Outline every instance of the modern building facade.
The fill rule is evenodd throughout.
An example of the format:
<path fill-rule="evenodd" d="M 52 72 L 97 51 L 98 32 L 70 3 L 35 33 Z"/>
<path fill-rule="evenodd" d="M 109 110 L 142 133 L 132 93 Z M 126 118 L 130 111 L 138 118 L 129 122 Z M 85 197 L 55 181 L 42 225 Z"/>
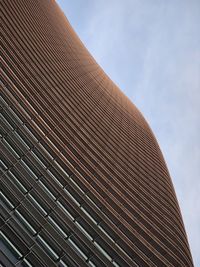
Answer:
<path fill-rule="evenodd" d="M 140 112 L 109 78 L 91 56 L 79 39 L 54 0 L 2 0 L 0 4 L 2 18 L 1 43 L 1 121 L 0 126 L 1 140 L 0 144 L 1 166 L 1 214 L 0 221 L 1 245 L 0 260 L 1 266 L 48 267 L 84 267 L 88 266 L 95 267 L 112 266 L 119 267 L 172 266 L 193 266 L 192 260 L 179 208 L 169 173 L 154 135 Z"/>

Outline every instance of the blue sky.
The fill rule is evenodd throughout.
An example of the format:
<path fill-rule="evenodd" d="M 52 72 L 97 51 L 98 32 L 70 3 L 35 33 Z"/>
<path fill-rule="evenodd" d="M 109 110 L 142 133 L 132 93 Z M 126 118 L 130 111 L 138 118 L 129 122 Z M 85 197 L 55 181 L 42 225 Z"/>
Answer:
<path fill-rule="evenodd" d="M 59 4 L 82 41 L 96 60 L 110 77 L 141 111 L 149 123 L 158 141 L 168 166 L 175 188 L 182 213 L 195 265 L 200 267 L 200 143 L 200 34 L 200 0 L 194 0 L 108 0 L 75 0 L 71 1 L 57 0 Z"/>

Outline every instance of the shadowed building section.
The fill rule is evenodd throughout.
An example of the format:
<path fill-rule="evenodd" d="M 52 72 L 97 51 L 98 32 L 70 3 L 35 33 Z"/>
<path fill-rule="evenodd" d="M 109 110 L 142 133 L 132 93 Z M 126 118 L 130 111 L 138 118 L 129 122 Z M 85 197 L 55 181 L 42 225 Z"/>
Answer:
<path fill-rule="evenodd" d="M 154 266 L 193 266 L 188 244 L 179 208 L 171 180 L 163 158 L 154 136 L 140 112 L 109 78 L 91 56 L 79 39 L 55 1 L 28 0 L 20 1 L 3 0 L 1 4 L 2 24 L 1 52 L 2 56 L 1 67 L 1 140 L 0 144 L 1 166 L 1 248 L 0 261 L 3 266 L 69 267 L 82 266 L 100 267 L 107 266 L 123 267 Z"/>

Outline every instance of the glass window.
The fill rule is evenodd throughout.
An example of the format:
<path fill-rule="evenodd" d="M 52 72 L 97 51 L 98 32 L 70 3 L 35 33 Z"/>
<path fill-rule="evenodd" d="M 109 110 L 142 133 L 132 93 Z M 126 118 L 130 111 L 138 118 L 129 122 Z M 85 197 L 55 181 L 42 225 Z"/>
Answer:
<path fill-rule="evenodd" d="M 5 204 L 9 209 L 14 209 L 14 207 L 15 207 L 12 203 L 2 191 L 0 191 L 0 197 Z"/>
<path fill-rule="evenodd" d="M 11 178 L 15 185 L 17 185 L 17 186 L 24 194 L 28 192 L 28 191 L 25 187 L 19 180 L 20 179 L 16 179 L 18 178 L 10 171 L 8 171 L 8 174 L 10 178 Z"/>
<path fill-rule="evenodd" d="M 61 267 L 78 267 L 80 266 L 76 266 L 78 265 L 74 263 L 73 260 L 68 257 L 69 256 L 65 254 L 65 257 L 64 255 L 58 263 L 58 266 Z M 75 258 L 74 260 L 76 260 Z"/>
<path fill-rule="evenodd" d="M 18 210 L 15 210 L 15 213 L 17 217 L 26 228 L 27 230 L 31 232 L 32 235 L 35 235 L 37 232 L 34 228 L 27 220 Z"/>
<path fill-rule="evenodd" d="M 90 217 L 90 219 L 94 224 L 98 224 L 100 220 L 100 219 L 97 215 L 96 217 L 94 212 L 92 212 L 92 211 L 89 207 L 85 206 L 83 206 L 85 207 L 81 206 L 81 210 L 86 214 L 89 219 Z"/>
<path fill-rule="evenodd" d="M 30 200 L 35 207 L 38 208 L 41 213 L 45 216 L 47 215 L 47 212 L 46 211 L 42 206 L 36 199 L 33 195 L 32 196 L 30 192 L 28 195 Z"/>
<path fill-rule="evenodd" d="M 48 219 L 49 221 L 61 235 L 63 238 L 68 238 L 69 234 L 65 233 L 65 232 L 52 217 L 49 216 Z"/>
<path fill-rule="evenodd" d="M 101 221 L 100 225 L 99 223 L 99 227 L 105 234 L 109 235 L 109 236 L 112 240 L 114 242 L 118 239 L 118 235 L 114 232 L 112 228 L 107 225 L 104 221 Z"/>
<path fill-rule="evenodd" d="M 85 261 L 88 257 L 87 256 L 77 245 L 70 237 L 68 240 L 69 242 L 72 246 L 78 253 L 79 254 L 84 258 Z"/>
<path fill-rule="evenodd" d="M 21 145 L 23 145 L 27 150 L 30 149 L 30 148 L 20 135 L 19 133 L 15 131 L 14 134 L 15 132 L 15 136 L 18 140 L 19 142 L 20 140 Z"/>
<path fill-rule="evenodd" d="M 108 233 L 99 225 L 98 224 L 98 228 L 109 238 L 113 243 L 114 241 Z"/>
<path fill-rule="evenodd" d="M 39 182 L 38 182 L 47 194 L 48 194 L 55 202 L 56 198 L 52 192 L 50 190 L 43 182 L 44 181 L 39 180 Z"/>
<path fill-rule="evenodd" d="M 27 208 L 21 205 L 20 204 L 18 208 L 17 206 L 17 208 L 14 212 L 15 216 L 19 219 L 18 220 L 22 219 L 18 216 L 18 212 L 16 215 L 16 211 L 18 211 L 20 214 L 25 220 L 24 226 L 26 227 L 30 227 L 30 230 L 31 234 L 38 233 L 40 231 L 41 227 L 41 226 L 36 217 L 34 216 L 35 212 L 34 210 L 34 213 L 28 209 L 29 205 Z"/>
<path fill-rule="evenodd" d="M 40 141 L 40 143 L 38 143 L 40 149 L 41 148 L 43 154 L 47 155 L 49 158 L 49 159 L 53 161 L 53 157 L 49 152 L 43 145 Z"/>
<path fill-rule="evenodd" d="M 2 104 L 2 106 L 8 107 L 9 106 L 6 101 L 1 95 L 0 97 L 0 101 Z M 2 86 L 4 86 L 2 82 L 0 82 Z"/>
<path fill-rule="evenodd" d="M 29 149 L 33 148 L 33 141 L 31 137 L 26 131 L 24 125 L 23 126 L 23 127 L 17 129 L 17 132 L 23 140 L 24 144 L 25 142 L 24 146 L 25 145 L 27 149 Z"/>
<path fill-rule="evenodd" d="M 41 160 L 36 154 L 35 152 L 37 151 L 33 150 L 32 149 L 31 153 L 36 160 L 40 165 L 42 168 L 46 169 L 47 165 L 46 167 L 43 162 Z"/>
<path fill-rule="evenodd" d="M 96 267 L 102 267 L 102 263 L 99 258 L 95 257 L 97 256 L 94 256 L 90 257 L 88 264 L 89 262 L 89 266 Z"/>
<path fill-rule="evenodd" d="M 65 178 L 69 178 L 70 176 L 69 170 L 68 173 L 65 169 L 64 171 L 64 168 L 60 167 L 62 166 L 56 161 L 58 160 L 55 160 L 54 163 L 58 169 L 62 174 Z"/>
<path fill-rule="evenodd" d="M 71 267 L 67 264 L 61 259 L 58 264 L 59 267 Z"/>
<path fill-rule="evenodd" d="M 91 241 L 93 240 L 93 238 L 86 230 L 78 221 L 75 221 L 75 223 L 81 231 L 85 234 L 87 238 Z"/>
<path fill-rule="evenodd" d="M 89 266 L 93 267 L 97 267 L 90 259 L 88 262 Z"/>
<path fill-rule="evenodd" d="M 120 265 L 115 261 L 112 262 L 115 267 L 120 267 Z"/>
<path fill-rule="evenodd" d="M 6 146 L 11 154 L 17 159 L 21 158 L 20 157 L 20 156 L 15 150 L 7 141 L 4 137 L 3 142 Z"/>
<path fill-rule="evenodd" d="M 98 209 L 100 209 L 96 204 L 91 198 L 91 197 L 86 194 L 87 195 L 85 195 L 90 202 Z"/>
<path fill-rule="evenodd" d="M 11 113 L 12 118 L 14 118 L 14 120 L 18 122 L 18 123 L 22 125 L 23 123 L 23 122 L 19 117 L 13 110 L 10 106 L 9 109 L 8 108 L 10 115 Z"/>
<path fill-rule="evenodd" d="M 104 256 L 111 261 L 112 259 L 108 253 L 107 254 L 106 250 L 104 250 L 95 240 L 94 243 L 95 245 Z"/>
<path fill-rule="evenodd" d="M 58 254 L 54 251 L 43 237 L 40 236 L 42 235 L 38 235 L 36 239 L 39 243 L 44 249 L 50 257 L 54 260 L 58 260 L 59 258 Z"/>
<path fill-rule="evenodd" d="M 94 224 L 97 224 L 97 221 L 86 211 L 84 207 L 81 207 L 81 209 L 90 219 Z"/>
<path fill-rule="evenodd" d="M 77 206 L 80 206 L 80 204 L 76 199 L 75 197 L 74 199 L 74 197 L 69 191 L 67 188 L 64 188 L 64 192 L 70 197 Z"/>
<path fill-rule="evenodd" d="M 63 186 L 59 180 L 58 181 L 57 177 L 54 176 L 50 170 L 47 170 L 47 172 L 54 181 L 62 188 L 63 188 Z"/>
<path fill-rule="evenodd" d="M 39 178 L 36 174 L 32 169 L 33 168 L 30 168 L 30 166 L 31 164 L 27 161 L 25 162 L 26 159 L 25 158 L 20 160 L 21 164 L 25 170 L 26 170 L 30 177 L 31 176 L 35 179 L 33 180 L 38 180 Z M 34 165 L 31 166 L 32 167 Z"/>
<path fill-rule="evenodd" d="M 25 257 L 22 263 L 22 266 L 27 267 L 34 267 Z"/>
<path fill-rule="evenodd" d="M 38 134 L 39 135 L 45 136 L 45 133 L 43 131 L 33 119 L 32 122 L 33 126 L 34 124 L 34 129 L 35 127 Z"/>
<path fill-rule="evenodd" d="M 14 130 L 14 129 L 10 124 L 4 117 L 0 112 L 0 117 L 1 125 L 0 123 L 1 134 L 2 136 L 5 135 L 10 132 Z"/>
<path fill-rule="evenodd" d="M 14 240 L 10 240 L 0 229 L 0 235 L 2 242 L 1 248 L 4 253 L 11 261 L 11 262 L 15 264 L 23 255 L 22 254 L 16 247 L 13 243 L 12 241 Z"/>
<path fill-rule="evenodd" d="M 29 139 L 33 139 L 31 140 L 35 143 L 38 143 L 39 141 L 31 131 L 30 129 L 29 131 L 29 129 L 25 124 L 24 127 L 25 130 L 28 134 Z"/>
<path fill-rule="evenodd" d="M 47 141 L 48 142 L 51 144 L 52 148 L 56 150 L 57 152 L 58 149 L 57 148 L 51 140 L 46 136 L 45 137 L 45 138 Z"/>
<path fill-rule="evenodd" d="M 19 158 L 22 157 L 23 153 L 24 155 L 24 150 L 21 145 L 20 142 L 17 137 L 18 137 L 15 131 L 14 133 L 13 131 L 12 135 L 8 135 L 6 136 L 6 140 L 13 149 L 18 155 Z"/>
<path fill-rule="evenodd" d="M 12 128 L 16 128 L 17 124 L 17 120 L 15 120 L 11 114 L 10 115 L 9 109 L 4 109 L 2 113 L 3 115 L 3 116 L 8 123 Z"/>
<path fill-rule="evenodd" d="M 74 181 L 73 177 L 70 177 L 70 180 L 73 184 L 73 186 L 74 184 L 77 189 L 78 187 L 78 190 L 82 192 L 84 195 L 85 193 L 78 184 Z"/>
<path fill-rule="evenodd" d="M 57 201 L 58 206 L 60 207 L 71 220 L 75 220 L 75 218 L 63 205 L 60 201 Z"/>
<path fill-rule="evenodd" d="M 8 170 L 8 167 L 3 160 L 0 159 L 0 168 L 4 171 Z"/>

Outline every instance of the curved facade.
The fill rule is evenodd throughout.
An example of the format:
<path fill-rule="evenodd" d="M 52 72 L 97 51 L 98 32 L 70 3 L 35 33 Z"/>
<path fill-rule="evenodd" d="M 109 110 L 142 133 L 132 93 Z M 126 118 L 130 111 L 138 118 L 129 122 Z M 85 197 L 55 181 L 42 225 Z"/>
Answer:
<path fill-rule="evenodd" d="M 3 241 L 1 244 L 0 261 L 3 266 L 45 266 L 49 267 L 58 266 L 62 267 L 89 266 L 94 267 L 113 266 L 118 267 L 161 266 L 193 266 L 188 244 L 178 204 L 170 177 L 158 145 L 147 123 L 139 111 L 108 77 L 91 56 L 77 36 L 54 0 L 26 0 L 20 1 L 2 0 L 0 5 L 3 23 L 1 45 L 2 60 L 1 83 L 1 143 L 1 236 Z"/>

